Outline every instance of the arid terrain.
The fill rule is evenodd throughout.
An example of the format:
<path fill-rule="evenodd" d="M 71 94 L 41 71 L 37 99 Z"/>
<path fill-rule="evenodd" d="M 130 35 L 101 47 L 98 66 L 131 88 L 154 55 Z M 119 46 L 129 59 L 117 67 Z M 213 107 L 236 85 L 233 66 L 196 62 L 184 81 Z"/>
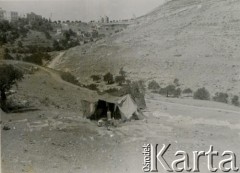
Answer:
<path fill-rule="evenodd" d="M 181 150 L 188 152 L 190 157 L 190 166 L 192 166 L 192 151 L 208 151 L 211 144 L 221 154 L 227 150 L 233 151 L 237 157 L 237 166 L 240 167 L 240 107 L 217 102 L 198 100 L 186 97 L 177 98 L 165 97 L 147 90 L 145 97 L 147 108 L 143 110 L 144 120 L 133 120 L 123 123 L 118 122 L 116 127 L 98 127 L 97 122 L 84 118 L 82 100 L 97 97 L 98 92 L 64 81 L 60 76 L 61 71 L 71 72 L 78 79 L 81 84 L 89 84 L 93 81 L 89 76 L 109 72 L 117 75 L 122 67 L 126 73 L 127 79 L 133 81 L 141 79 L 146 83 L 155 79 L 162 87 L 172 83 L 174 79 L 179 79 L 181 89 L 189 87 L 194 90 L 205 86 L 213 96 L 216 92 L 226 92 L 230 95 L 240 95 L 240 6 L 240 0 L 172 0 L 157 8 L 150 13 L 139 18 L 124 31 L 94 42 L 53 53 L 55 57 L 48 63 L 47 67 L 35 65 L 27 62 L 12 60 L 0 60 L 0 63 L 10 64 L 17 68 L 26 72 L 24 79 L 11 89 L 11 94 L 8 98 L 16 103 L 25 105 L 28 109 L 16 113 L 12 112 L 7 114 L 1 111 L 1 165 L 3 173 L 121 173 L 125 172 L 134 173 L 143 172 L 142 168 L 144 159 L 142 146 L 149 143 L 162 145 L 172 144 L 169 150 L 164 156 L 169 163 L 178 158 L 174 156 L 176 151 Z M 200 162 L 200 173 L 207 173 L 207 157 L 201 157 Z M 221 156 L 214 159 L 214 166 L 218 167 Z M 159 172 L 166 172 L 159 163 Z M 107 85 L 103 81 L 100 85 Z M 107 86 L 116 86 L 116 84 Z"/>
<path fill-rule="evenodd" d="M 93 97 L 94 93 L 67 83 L 61 80 L 56 72 L 44 68 L 40 68 L 32 74 L 26 75 L 24 80 L 20 82 L 16 93 L 11 96 L 16 100 L 27 100 L 32 107 L 38 110 L 26 112 L 6 114 L 1 112 L 2 123 L 1 127 L 8 126 L 11 130 L 2 130 L 1 138 L 2 162 L 2 172 L 7 173 L 29 172 L 34 173 L 50 172 L 49 173 L 70 172 L 74 173 L 81 172 L 100 172 L 104 173 L 111 172 L 141 172 L 143 160 L 142 147 L 144 143 L 172 144 L 171 149 L 167 152 L 166 157 L 170 161 L 175 158 L 173 154 L 179 149 L 190 152 L 197 150 L 201 150 L 208 151 L 210 145 L 213 145 L 217 151 L 221 153 L 226 150 L 230 150 L 240 155 L 238 146 L 239 142 L 240 128 L 240 109 L 236 107 L 214 102 L 185 99 L 164 98 L 157 95 L 148 93 L 146 96 L 147 108 L 144 112 L 146 116 L 144 120 L 135 121 L 119 124 L 117 128 L 98 127 L 96 122 L 88 120 L 83 118 L 81 110 L 81 98 Z M 206 166 L 207 158 L 200 160 L 201 166 L 201 172 L 206 172 L 207 168 Z M 15 66 L 22 67 L 24 63 L 17 64 L 12 62 Z M 29 64 L 25 64 L 24 68 L 29 67 Z M 158 171 L 164 171 L 160 166 Z"/>
<path fill-rule="evenodd" d="M 136 20 L 136 23 L 123 32 L 108 38 L 100 41 L 96 44 L 90 44 L 83 47 L 76 47 L 66 51 L 60 62 L 56 67 L 58 69 L 69 69 L 81 80 L 86 82 L 92 74 L 104 74 L 109 71 L 116 75 L 122 66 L 128 73 L 129 79 L 141 79 L 148 81 L 154 79 L 163 85 L 167 85 L 177 77 L 180 81 L 183 87 L 189 87 L 195 90 L 196 88 L 205 87 L 213 94 L 216 92 L 226 92 L 238 95 L 240 90 L 240 71 L 239 46 L 240 2 L 237 0 L 228 1 L 222 0 L 173 0 L 156 9 L 152 12 Z"/>

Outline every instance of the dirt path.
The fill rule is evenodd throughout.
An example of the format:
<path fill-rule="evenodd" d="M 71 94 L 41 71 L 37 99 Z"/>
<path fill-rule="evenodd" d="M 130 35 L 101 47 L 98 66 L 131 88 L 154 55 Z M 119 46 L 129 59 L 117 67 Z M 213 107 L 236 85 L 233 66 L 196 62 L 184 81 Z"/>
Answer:
<path fill-rule="evenodd" d="M 206 107 L 198 106 L 190 105 L 179 103 L 174 103 L 166 101 L 164 101 L 153 99 L 147 99 L 145 100 L 161 103 L 168 104 L 178 106 L 186 107 L 190 108 L 194 108 L 202 110 L 216 111 L 220 111 L 228 113 L 232 113 L 239 114 L 240 116 L 240 112 L 239 111 L 235 111 L 231 110 L 218 108 Z"/>
<path fill-rule="evenodd" d="M 47 67 L 54 69 L 57 64 L 59 64 L 62 57 L 65 53 L 66 52 L 60 52 L 58 56 L 57 56 L 49 63 Z"/>

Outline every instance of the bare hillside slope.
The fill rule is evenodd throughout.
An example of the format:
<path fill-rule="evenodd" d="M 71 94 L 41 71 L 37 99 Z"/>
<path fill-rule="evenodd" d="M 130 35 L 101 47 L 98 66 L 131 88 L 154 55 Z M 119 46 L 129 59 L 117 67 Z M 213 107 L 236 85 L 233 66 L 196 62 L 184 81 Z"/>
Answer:
<path fill-rule="evenodd" d="M 167 84 L 178 78 L 183 87 L 190 87 L 194 89 L 205 86 L 213 94 L 219 91 L 235 94 L 239 94 L 240 86 L 240 1 L 236 0 L 227 1 L 223 0 L 173 0 L 161 6 L 152 12 L 138 19 L 135 24 L 131 26 L 125 31 L 93 45 L 89 44 L 84 47 L 76 47 L 71 49 L 63 56 L 60 64 L 55 68 L 65 69 L 69 69 L 82 80 L 87 80 L 92 74 L 109 72 L 117 73 L 122 66 L 127 73 L 130 79 L 143 79 L 147 81 L 154 79 L 163 84 Z"/>

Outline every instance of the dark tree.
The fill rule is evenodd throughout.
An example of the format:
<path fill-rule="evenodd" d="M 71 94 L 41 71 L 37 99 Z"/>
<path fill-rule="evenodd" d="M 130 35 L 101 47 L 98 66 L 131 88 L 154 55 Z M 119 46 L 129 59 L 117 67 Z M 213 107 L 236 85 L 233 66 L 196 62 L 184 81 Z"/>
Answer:
<path fill-rule="evenodd" d="M 126 77 L 126 71 L 123 70 L 123 68 L 122 66 L 119 72 L 120 75 Z"/>
<path fill-rule="evenodd" d="M 120 86 L 126 81 L 124 76 L 116 76 L 115 78 L 115 82 L 117 82 Z"/>
<path fill-rule="evenodd" d="M 109 71 L 108 73 L 104 75 L 104 81 L 108 83 L 109 84 L 115 83 L 114 82 L 113 76 Z"/>
<path fill-rule="evenodd" d="M 0 64 L 0 92 L 1 94 L 0 105 L 3 111 L 8 111 L 6 104 L 7 99 L 6 92 L 11 89 L 12 86 L 17 84 L 17 81 L 21 80 L 23 77 L 23 73 L 15 68 L 11 65 L 2 64 L 1 66 Z"/>
<path fill-rule="evenodd" d="M 205 100 L 210 100 L 210 93 L 203 87 L 204 88 L 199 88 L 194 94 L 194 99 Z"/>
<path fill-rule="evenodd" d="M 153 90 L 159 90 L 160 89 L 160 85 L 154 80 L 152 81 L 148 84 L 148 89 Z"/>
<path fill-rule="evenodd" d="M 231 101 L 233 105 L 238 106 L 240 106 L 239 98 L 236 94 L 232 99 Z"/>
<path fill-rule="evenodd" d="M 91 77 L 93 81 L 97 81 L 101 80 L 101 76 L 99 75 L 92 75 Z"/>

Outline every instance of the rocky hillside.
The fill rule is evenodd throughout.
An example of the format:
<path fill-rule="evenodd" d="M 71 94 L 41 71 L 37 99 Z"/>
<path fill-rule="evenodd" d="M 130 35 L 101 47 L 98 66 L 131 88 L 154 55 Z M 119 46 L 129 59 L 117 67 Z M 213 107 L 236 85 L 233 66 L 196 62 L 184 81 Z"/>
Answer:
<path fill-rule="evenodd" d="M 173 0 L 157 8 L 152 12 L 136 20 L 136 23 L 123 32 L 101 41 L 96 44 L 89 44 L 82 47 L 76 47 L 67 51 L 56 68 L 63 69 L 69 69 L 83 81 L 87 81 L 92 74 L 105 73 L 109 71 L 116 74 L 122 66 L 126 72 L 129 78 L 134 80 L 141 79 L 148 81 L 154 79 L 163 85 L 169 84 L 176 78 L 178 78 L 183 88 L 188 87 L 194 89 L 205 86 L 212 94 L 219 91 L 240 95 L 240 10 L 240 1 L 236 0 L 227 1 L 223 0 Z"/>

